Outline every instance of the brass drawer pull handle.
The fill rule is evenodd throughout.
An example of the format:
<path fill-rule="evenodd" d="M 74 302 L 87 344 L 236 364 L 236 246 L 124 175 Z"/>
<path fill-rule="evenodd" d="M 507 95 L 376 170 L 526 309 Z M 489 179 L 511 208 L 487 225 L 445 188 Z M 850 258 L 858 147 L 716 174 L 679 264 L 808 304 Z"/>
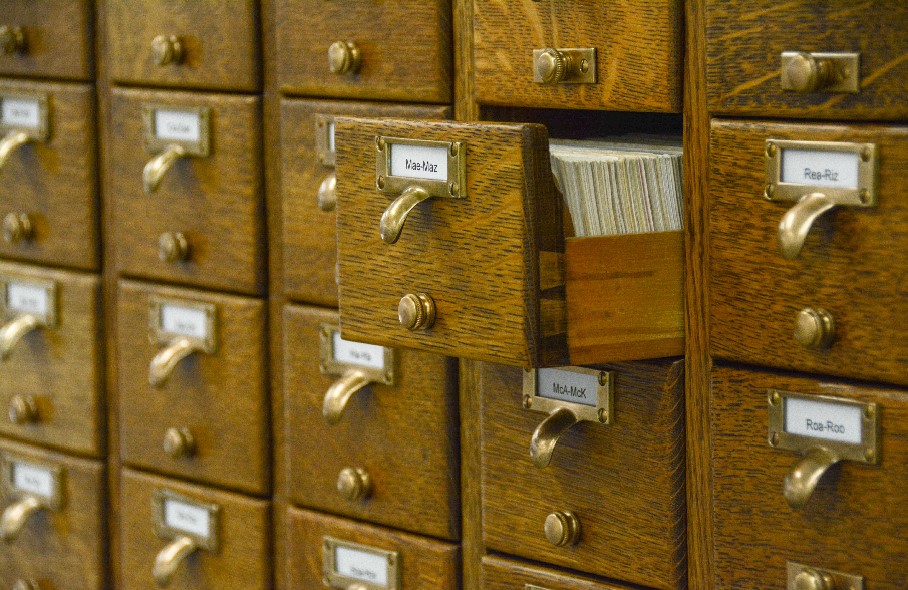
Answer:
<path fill-rule="evenodd" d="M 31 515 L 44 507 L 38 498 L 27 496 L 17 502 L 7 507 L 0 519 L 0 535 L 6 543 L 12 542 L 18 535 Z"/>
<path fill-rule="evenodd" d="M 176 144 L 169 144 L 165 151 L 152 158 L 145 166 L 143 170 L 143 181 L 144 189 L 146 194 L 151 194 L 157 191 L 164 176 L 177 160 L 187 155 L 185 148 Z"/>
<path fill-rule="evenodd" d="M 168 586 L 179 565 L 191 554 L 199 548 L 195 541 L 187 536 L 181 536 L 162 549 L 157 555 L 154 563 L 153 574 L 156 582 L 159 586 L 164 587 Z"/>
<path fill-rule="evenodd" d="M 38 327 L 40 324 L 39 318 L 32 314 L 24 314 L 17 317 L 0 328 L 0 360 L 5 360 L 9 357 L 17 343 L 27 334 Z"/>
<path fill-rule="evenodd" d="M 25 37 L 23 28 L 20 26 L 12 26 L 4 25 L 0 27 L 0 53 L 7 55 L 18 53 L 24 53 L 25 47 Z"/>
<path fill-rule="evenodd" d="M 545 468 L 550 462 L 559 438 L 572 427 L 580 421 L 577 415 L 568 408 L 562 407 L 554 411 L 540 423 L 533 433 L 530 444 L 530 455 L 534 465 L 538 468 Z"/>
<path fill-rule="evenodd" d="M 0 142 L 0 169 L 3 168 L 13 153 L 17 148 L 34 139 L 31 135 L 22 131 L 13 130 L 6 134 Z"/>
<path fill-rule="evenodd" d="M 792 508 L 798 510 L 804 507 L 824 474 L 831 466 L 840 461 L 841 457 L 829 450 L 822 447 L 818 447 L 807 452 L 803 459 L 797 463 L 785 477 L 784 482 L 784 495 L 786 500 Z"/>
<path fill-rule="evenodd" d="M 165 348 L 160 351 L 152 360 L 149 367 L 149 383 L 156 388 L 161 388 L 166 382 L 179 362 L 191 354 L 205 350 L 199 341 L 188 338 L 182 337 L 175 339 Z"/>
<path fill-rule="evenodd" d="M 802 197 L 783 217 L 779 225 L 778 234 L 781 253 L 787 260 L 792 260 L 798 257 L 803 247 L 809 232 L 813 224 L 818 217 L 835 207 L 836 203 L 822 193 L 811 193 Z"/>
<path fill-rule="evenodd" d="M 353 369 L 347 372 L 330 387 L 325 395 L 323 403 L 323 415 L 328 423 L 333 425 L 339 422 L 347 406 L 349 401 L 354 394 L 370 384 L 371 381 L 363 371 Z"/>
<path fill-rule="evenodd" d="M 319 187 L 317 195 L 318 199 L 318 206 L 321 211 L 327 212 L 334 211 L 336 207 L 336 173 L 332 171 L 324 178 Z"/>
<path fill-rule="evenodd" d="M 406 189 L 390 204 L 382 215 L 380 222 L 380 234 L 383 241 L 388 244 L 394 244 L 400 237 L 407 217 L 414 207 L 432 196 L 429 192 L 418 186 L 411 186 Z"/>

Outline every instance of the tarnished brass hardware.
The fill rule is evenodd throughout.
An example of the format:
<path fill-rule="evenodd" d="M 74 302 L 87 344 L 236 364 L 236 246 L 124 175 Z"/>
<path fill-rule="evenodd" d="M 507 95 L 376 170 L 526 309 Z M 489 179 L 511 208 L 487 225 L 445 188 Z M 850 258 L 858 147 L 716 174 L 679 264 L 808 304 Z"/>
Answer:
<path fill-rule="evenodd" d="M 322 543 L 323 582 L 326 587 L 339 590 L 401 590 L 402 576 L 399 552 L 386 550 L 325 536 Z M 347 564 L 365 561 L 369 566 L 381 564 L 381 570 L 368 572 L 368 577 L 352 568 L 345 568 L 339 563 L 343 559 L 338 555 L 343 553 L 344 560 Z"/>
<path fill-rule="evenodd" d="M 187 458 L 193 456 L 195 452 L 195 440 L 188 428 L 185 427 L 181 428 L 170 427 L 165 433 L 163 444 L 163 449 L 166 454 L 174 459 Z"/>
<path fill-rule="evenodd" d="M 395 361 L 393 349 L 345 341 L 340 338 L 338 328 L 324 323 L 320 329 L 320 369 L 322 374 L 341 376 L 327 391 L 323 403 L 323 415 L 329 424 L 336 424 L 340 419 L 353 395 L 371 383 L 390 385 L 395 384 Z M 354 353 L 344 358 L 338 347 L 342 346 Z M 365 354 L 369 354 L 370 358 L 355 358 Z M 371 357 L 380 354 L 380 361 Z"/>
<path fill-rule="evenodd" d="M 12 154 L 19 147 L 34 139 L 28 133 L 21 131 L 14 130 L 7 133 L 0 142 L 0 170 L 4 167 Z"/>
<path fill-rule="evenodd" d="M 2 169 L 14 152 L 21 146 L 32 141 L 46 142 L 50 136 L 50 129 L 48 99 L 47 94 L 12 93 L 2 93 L 0 97 L 0 103 L 11 101 L 17 101 L 27 115 L 21 119 L 8 120 L 4 118 L 0 119 L 0 133 L 4 136 L 0 142 L 0 169 Z M 36 124 L 31 124 L 34 115 L 37 120 Z"/>
<path fill-rule="evenodd" d="M 57 285 L 54 281 L 8 275 L 1 275 L 0 280 L 0 310 L 6 322 L 0 329 L 0 360 L 7 360 L 18 342 L 28 333 L 39 327 L 52 328 L 57 325 Z"/>
<path fill-rule="evenodd" d="M 0 535 L 5 543 L 9 543 L 15 540 L 32 514 L 45 507 L 39 498 L 32 496 L 26 496 L 7 507 L 0 518 Z"/>
<path fill-rule="evenodd" d="M 164 176 L 177 160 L 187 155 L 185 150 L 181 145 L 171 144 L 167 149 L 150 160 L 145 166 L 143 170 L 143 186 L 146 194 L 151 194 L 157 191 Z"/>
<path fill-rule="evenodd" d="M 34 396 L 17 394 L 11 398 L 8 409 L 8 415 L 9 419 L 13 424 L 22 425 L 37 422 L 39 417 L 38 408 Z"/>
<path fill-rule="evenodd" d="M 146 194 L 151 194 L 157 191 L 164 176 L 177 160 L 186 157 L 206 157 L 210 155 L 211 116 L 210 107 L 188 107 L 153 104 L 142 104 L 142 110 L 144 147 L 147 152 L 155 155 L 143 168 L 143 184 Z M 165 129 L 163 133 L 159 132 L 157 123 L 158 113 L 175 114 L 196 118 L 198 125 L 198 137 L 193 139 L 178 139 L 179 133 L 175 136 Z"/>
<path fill-rule="evenodd" d="M 572 427 L 580 421 L 571 409 L 560 407 L 552 412 L 548 417 L 541 422 L 534 431 L 530 443 L 530 455 L 534 465 L 538 468 L 545 468 L 550 462 L 559 438 Z"/>
<path fill-rule="evenodd" d="M 3 452 L 0 471 L 0 494 L 12 503 L 8 505 L 0 519 L 0 537 L 7 542 L 11 542 L 19 533 L 31 515 L 40 510 L 60 511 L 64 506 L 63 485 L 64 470 L 60 465 L 47 464 L 28 458 L 21 458 L 9 452 Z M 17 477 L 22 470 L 26 473 Z"/>
<path fill-rule="evenodd" d="M 400 236 L 407 217 L 414 207 L 431 196 L 426 190 L 418 186 L 411 186 L 406 189 L 387 207 L 380 220 L 380 235 L 383 241 L 388 244 L 395 244 Z"/>
<path fill-rule="evenodd" d="M 804 456 L 784 478 L 783 494 L 790 506 L 795 509 L 801 509 L 809 500 L 825 472 L 833 465 L 841 461 L 850 461 L 871 465 L 880 464 L 881 439 L 878 404 L 861 402 L 846 398 L 823 395 L 810 395 L 771 389 L 768 394 L 769 443 L 773 448 L 798 452 Z M 859 443 L 843 440 L 845 429 L 844 424 L 836 424 L 823 416 L 834 410 L 847 413 L 854 421 L 860 423 Z M 806 408 L 812 409 L 810 421 L 810 434 L 803 434 L 804 430 L 798 420 L 799 413 L 792 413 L 792 404 L 800 405 L 802 414 Z M 855 433 L 849 433 L 854 439 Z"/>
<path fill-rule="evenodd" d="M 336 158 L 334 139 L 335 120 L 334 116 L 322 114 L 317 114 L 314 116 L 315 122 L 315 128 L 316 150 L 319 161 L 322 165 L 329 167 L 334 167 Z"/>
<path fill-rule="evenodd" d="M 199 549 L 194 539 L 187 536 L 182 536 L 175 539 L 158 553 L 155 559 L 153 570 L 153 575 L 156 582 L 160 587 L 165 587 L 169 585 L 180 564 L 190 555 Z"/>
<path fill-rule="evenodd" d="M 329 46 L 328 51 L 328 65 L 331 72 L 339 75 L 354 74 L 359 70 L 361 63 L 361 53 L 356 43 L 349 41 L 336 41 Z"/>
<path fill-rule="evenodd" d="M 533 82 L 543 84 L 584 84 L 595 83 L 597 79 L 596 48 L 545 48 L 533 50 L 533 60 L 534 68 Z"/>
<path fill-rule="evenodd" d="M 544 525 L 544 530 L 546 538 L 551 544 L 557 547 L 562 547 L 570 545 L 575 545 L 580 539 L 581 528 L 579 520 L 573 512 L 569 511 L 557 511 L 547 515 Z"/>
<path fill-rule="evenodd" d="M 17 244 L 31 239 L 34 231 L 33 225 L 27 213 L 16 213 L 10 212 L 5 215 L 3 219 L 3 233 L 4 241 L 10 244 Z"/>
<path fill-rule="evenodd" d="M 433 326 L 436 318 L 436 307 L 433 299 L 428 294 L 422 293 L 407 294 L 402 297 L 399 303 L 398 310 L 398 315 L 400 324 L 407 329 L 412 331 L 428 329 Z"/>
<path fill-rule="evenodd" d="M 157 65 L 162 66 L 170 64 L 180 64 L 184 56 L 184 49 L 183 44 L 177 35 L 158 35 L 151 41 L 151 49 L 153 60 Z"/>
<path fill-rule="evenodd" d="M 334 424 L 338 423 L 351 397 L 371 382 L 364 372 L 354 369 L 345 374 L 332 385 L 328 390 L 325 395 L 323 403 L 323 415 L 329 424 Z"/>
<path fill-rule="evenodd" d="M 794 336 L 799 343 L 806 348 L 815 349 L 824 349 L 830 347 L 835 335 L 835 323 L 831 314 L 822 308 L 812 308 L 808 307 L 799 311 L 796 317 Z"/>
<path fill-rule="evenodd" d="M 8 359 L 16 345 L 24 336 L 41 325 L 39 318 L 35 315 L 31 314 L 24 314 L 17 317 L 0 328 L 0 360 L 4 360 Z"/>
<path fill-rule="evenodd" d="M 780 80 L 782 89 L 802 93 L 822 92 L 827 93 L 856 93 L 860 91 L 860 53 L 834 53 L 786 51 L 781 54 L 781 73 Z"/>
<path fill-rule="evenodd" d="M 25 49 L 25 37 L 23 28 L 20 26 L 14 26 L 4 25 L 0 27 L 0 53 L 7 55 L 18 53 L 23 53 Z"/>
<path fill-rule="evenodd" d="M 198 340 L 185 337 L 175 339 L 166 347 L 157 353 L 150 363 L 149 370 L 149 382 L 153 387 L 160 388 L 166 383 L 176 366 L 185 358 L 193 353 L 203 351 L 203 347 Z"/>
<path fill-rule="evenodd" d="M 341 470 L 338 477 L 337 484 L 337 490 L 342 497 L 353 502 L 367 498 L 372 493 L 372 480 L 367 471 L 361 468 L 352 468 L 348 467 Z"/>
<path fill-rule="evenodd" d="M 787 590 L 864 590 L 864 581 L 863 577 L 824 568 L 807 566 L 795 562 L 787 561 Z"/>
<path fill-rule="evenodd" d="M 160 235 L 158 241 L 158 254 L 161 261 L 170 263 L 181 262 L 188 260 L 190 252 L 190 247 L 188 241 L 182 232 L 165 232 Z"/>
<path fill-rule="evenodd" d="M 767 139 L 765 146 L 766 168 L 766 183 L 764 197 L 771 201 L 796 201 L 795 205 L 781 218 L 778 233 L 780 251 L 787 260 L 795 259 L 800 253 L 811 227 L 817 218 L 837 206 L 868 208 L 876 206 L 878 165 L 876 144 L 862 143 Z M 834 158 L 844 168 L 819 170 L 797 165 L 800 157 L 812 162 L 820 162 L 825 158 Z"/>
<path fill-rule="evenodd" d="M 13 584 L 12 590 L 41 590 L 41 586 L 36 580 L 30 579 L 29 580 L 23 579 L 19 579 Z"/>
<path fill-rule="evenodd" d="M 318 199 L 318 206 L 321 211 L 328 212 L 334 211 L 336 207 L 336 173 L 332 171 L 323 180 L 320 184 L 317 195 Z"/>
<path fill-rule="evenodd" d="M 212 354 L 216 351 L 217 346 L 215 321 L 216 315 L 215 306 L 211 304 L 152 296 L 150 300 L 149 321 L 149 338 L 152 343 L 165 345 L 149 363 L 149 383 L 156 388 L 162 388 L 177 365 L 188 356 L 197 352 Z M 202 316 L 204 337 L 167 329 L 164 323 L 164 314 L 169 311 L 175 313 L 181 311 Z"/>

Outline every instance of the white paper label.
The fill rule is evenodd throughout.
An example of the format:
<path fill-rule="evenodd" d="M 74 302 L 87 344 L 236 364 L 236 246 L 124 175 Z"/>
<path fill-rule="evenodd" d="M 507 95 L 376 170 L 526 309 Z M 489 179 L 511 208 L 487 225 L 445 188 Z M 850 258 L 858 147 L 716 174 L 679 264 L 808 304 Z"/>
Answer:
<path fill-rule="evenodd" d="M 42 287 L 20 283 L 9 283 L 7 286 L 7 307 L 11 310 L 23 313 L 29 313 L 41 316 L 46 316 L 49 308 L 48 295 L 47 290 Z"/>
<path fill-rule="evenodd" d="M 384 348 L 380 346 L 348 341 L 341 338 L 339 333 L 333 332 L 333 352 L 335 360 L 342 363 L 382 370 L 384 369 Z"/>
<path fill-rule="evenodd" d="M 580 404 L 593 407 L 598 406 L 598 374 L 589 374 L 559 369 L 548 368 L 537 370 L 537 394 L 542 397 Z"/>
<path fill-rule="evenodd" d="M 328 124 L 328 148 L 331 153 L 335 152 L 335 123 L 332 119 Z"/>
<path fill-rule="evenodd" d="M 199 113 L 191 111 L 165 110 L 157 110 L 155 113 L 155 134 L 159 139 L 192 142 L 198 142 L 200 139 L 200 118 Z"/>
<path fill-rule="evenodd" d="M 782 154 L 782 161 L 781 182 L 791 184 L 848 189 L 858 189 L 859 154 L 851 152 L 837 152 L 787 149 L 783 149 Z"/>
<path fill-rule="evenodd" d="M 382 586 L 388 586 L 388 558 L 382 555 L 341 546 L 337 546 L 335 550 L 335 564 L 336 574 Z"/>
<path fill-rule="evenodd" d="M 164 504 L 164 518 L 165 524 L 169 527 L 195 535 L 195 536 L 207 539 L 210 537 L 210 513 L 207 509 L 182 502 L 168 499 Z"/>
<path fill-rule="evenodd" d="M 161 306 L 161 327 L 164 332 L 188 336 L 200 339 L 205 339 L 208 335 L 208 323 L 206 311 L 200 309 L 167 304 Z"/>
<path fill-rule="evenodd" d="M 444 147 L 431 147 L 391 143 L 391 176 L 446 181 L 448 177 L 448 149 Z"/>
<path fill-rule="evenodd" d="M 785 403 L 785 432 L 793 434 L 848 443 L 858 444 L 862 443 L 862 408 L 856 405 L 817 401 L 798 398 L 786 398 Z"/>
<path fill-rule="evenodd" d="M 31 128 L 35 129 L 40 127 L 40 108 L 39 101 L 35 100 L 14 98 L 2 98 L 2 124 L 11 126 Z"/>
<path fill-rule="evenodd" d="M 54 477 L 50 470 L 25 463 L 15 462 L 12 467 L 13 473 L 13 485 L 15 489 L 40 496 L 48 499 L 54 496 Z"/>

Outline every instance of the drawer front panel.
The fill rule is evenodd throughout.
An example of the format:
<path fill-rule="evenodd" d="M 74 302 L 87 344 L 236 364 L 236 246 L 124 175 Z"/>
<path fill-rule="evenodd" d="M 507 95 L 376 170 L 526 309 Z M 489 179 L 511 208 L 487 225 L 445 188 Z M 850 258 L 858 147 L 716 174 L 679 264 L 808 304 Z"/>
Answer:
<path fill-rule="evenodd" d="M 94 3 L 87 0 L 10 0 L 4 3 L 3 14 L 0 18 L 0 25 L 21 29 L 22 39 L 21 47 L 12 53 L 0 54 L 0 75 L 46 77 L 79 80 L 89 80 L 93 75 L 94 20 L 93 7 Z"/>
<path fill-rule="evenodd" d="M 908 481 L 908 468 L 903 458 L 908 450 L 908 392 L 793 376 L 720 367 L 713 370 L 711 417 L 715 562 L 714 589 L 753 589 L 785 586 L 787 561 L 864 577 L 864 587 L 885 590 L 903 588 L 908 584 L 908 568 L 904 560 L 904 531 L 908 523 L 908 516 L 902 508 Z M 801 510 L 792 509 L 783 495 L 783 481 L 803 457 L 799 453 L 770 447 L 768 424 L 770 390 L 802 393 L 808 396 L 827 395 L 837 399 L 876 403 L 882 434 L 877 466 L 846 460 L 833 465 L 821 477 L 813 493 Z"/>
<path fill-rule="evenodd" d="M 279 0 L 274 3 L 277 46 L 282 49 L 277 53 L 276 74 L 281 91 L 291 94 L 345 98 L 445 103 L 451 100 L 452 73 L 451 6 L 447 0 L 420 1 L 404 0 L 393 3 L 366 3 L 347 0 L 328 4 L 312 0 Z M 352 44 L 347 50 L 359 53 L 359 65 L 350 60 L 348 73 L 333 73 L 329 66 L 329 50 L 335 42 Z"/>
<path fill-rule="evenodd" d="M 711 255 L 710 312 L 711 340 L 715 356 L 762 365 L 908 384 L 908 345 L 904 337 L 908 315 L 908 205 L 902 196 L 908 188 L 903 172 L 908 165 L 907 128 L 818 126 L 715 121 L 711 131 L 710 196 Z M 878 204 L 872 208 L 839 206 L 815 220 L 798 258 L 787 260 L 780 253 L 778 230 L 781 219 L 796 203 L 787 201 L 768 201 L 763 197 L 767 176 L 765 170 L 765 141 L 769 138 L 869 143 L 876 144 L 879 167 L 877 188 Z M 826 310 L 834 320 L 834 338 L 827 348 L 805 348 L 793 337 L 799 312 L 808 308 Z"/>
<path fill-rule="evenodd" d="M 78 453 L 99 456 L 104 453 L 103 352 L 101 348 L 101 307 L 99 278 L 91 276 L 0 262 L 0 274 L 5 326 L 28 321 L 25 316 L 37 317 L 38 324 L 13 344 L 0 372 L 0 407 L 7 408 L 7 418 L 0 422 L 0 431 L 5 435 Z M 44 323 L 45 314 L 26 311 L 37 290 L 39 301 L 32 311 L 42 308 L 52 312 L 56 317 L 50 326 Z"/>
<path fill-rule="evenodd" d="M 112 126 L 107 201 L 112 210 L 112 239 L 116 247 L 115 257 L 117 270 L 123 274 L 252 294 L 261 292 L 264 288 L 265 264 L 264 204 L 261 153 L 261 119 L 260 98 L 117 89 L 112 92 Z M 164 174 L 156 191 L 147 195 L 143 188 L 143 169 L 161 150 L 148 151 L 143 146 L 143 107 L 147 105 L 176 110 L 210 108 L 210 154 L 180 158 Z M 162 259 L 162 240 L 182 233 L 186 242 L 185 258 Z"/>
<path fill-rule="evenodd" d="M 0 555 L 0 585 L 11 589 L 18 580 L 36 580 L 42 582 L 42 587 L 79 590 L 100 590 L 109 587 L 107 576 L 107 510 L 105 469 L 100 462 L 74 458 L 4 441 L 0 445 L 0 460 L 5 466 L 23 470 L 19 484 L 28 488 L 28 481 L 38 482 L 37 489 L 55 479 L 49 474 L 56 472 L 60 476 L 51 486 L 59 486 L 61 502 L 56 508 L 41 507 L 27 518 L 15 538 L 6 543 Z M 7 491 L 2 501 L 2 510 L 7 511 L 18 502 L 23 501 L 26 496 L 12 495 Z"/>
<path fill-rule="evenodd" d="M 112 78 L 119 82 L 167 86 L 244 91 L 255 91 L 260 87 L 258 1 L 243 0 L 227 4 L 202 0 L 181 1 L 173 0 L 121 0 L 108 3 L 107 20 L 108 59 Z"/>
<path fill-rule="evenodd" d="M 877 0 L 855 4 L 817 3 L 802 1 L 780 4 L 766 0 L 755 2 L 726 2 L 722 0 L 707 0 L 706 5 L 706 47 L 707 93 L 710 110 L 723 114 L 834 119 L 904 119 L 908 114 L 908 106 L 902 98 L 908 88 L 908 63 L 905 59 L 908 43 L 904 36 L 904 24 L 908 18 L 908 5 Z M 859 54 L 858 84 L 860 91 L 855 93 L 830 92 L 822 89 L 804 93 L 782 89 L 782 52 L 855 52 Z"/>
<path fill-rule="evenodd" d="M 598 582 L 591 579 L 573 574 L 566 574 L 556 570 L 531 566 L 512 560 L 486 554 L 482 559 L 482 579 L 483 587 L 487 590 L 512 590 L 516 588 L 522 588 L 526 590 L 624 590 L 628 587 L 609 583 Z"/>
<path fill-rule="evenodd" d="M 4 196 L 0 214 L 4 222 L 5 234 L 0 243 L 0 256 L 40 263 L 90 270 L 98 270 L 100 249 L 99 240 L 96 151 L 97 137 L 95 127 L 95 98 L 93 88 L 88 85 L 3 81 L 0 85 L 0 102 L 19 100 L 26 102 L 25 118 L 47 127 L 45 137 L 31 139 L 14 150 L 0 170 L 0 190 Z M 4 135 L 25 129 L 31 135 L 29 128 L 7 123 L 3 116 Z M 10 216 L 26 220 L 17 222 L 14 234 L 7 229 Z M 46 104 L 46 114 L 40 112 L 42 102 Z"/>
<path fill-rule="evenodd" d="M 216 547 L 209 549 L 198 547 L 177 565 L 168 584 L 168 588 L 210 590 L 225 588 L 241 588 L 253 590 L 265 590 L 272 587 L 271 503 L 259 500 L 124 469 L 121 473 L 120 566 L 121 587 L 125 590 L 142 590 L 159 587 L 153 574 L 156 558 L 180 534 L 171 532 L 159 536 L 155 524 L 155 495 L 162 492 L 185 505 L 213 508 L 216 512 Z"/>
<path fill-rule="evenodd" d="M 373 382 L 353 394 L 336 423 L 331 424 L 323 413 L 329 392 L 361 366 L 349 364 L 327 370 L 327 374 L 320 372 L 320 340 L 333 337 L 338 328 L 338 313 L 288 305 L 284 312 L 284 375 L 288 487 L 291 500 L 301 505 L 414 532 L 452 540 L 459 538 L 459 432 L 456 360 L 410 350 L 395 350 L 385 371 L 393 371 L 392 384 Z M 338 491 L 341 471 L 363 469 L 368 479 L 364 498 L 345 497 Z"/>
<path fill-rule="evenodd" d="M 683 361 L 671 363 L 637 363 L 601 367 L 613 373 L 613 407 L 610 424 L 582 420 L 559 437 L 548 467 L 537 468 L 529 453 L 534 432 L 547 417 L 547 413 L 525 408 L 522 369 L 484 364 L 481 373 L 483 423 L 482 448 L 483 538 L 487 548 L 652 588 L 682 588 L 686 580 L 685 551 Z M 571 512 L 579 521 L 579 541 L 559 547 L 552 544 L 544 531 L 551 514 Z"/>
<path fill-rule="evenodd" d="M 450 107 L 291 100 L 284 99 L 281 104 L 281 203 L 283 234 L 284 291 L 292 298 L 304 302 L 337 307 L 335 212 L 320 209 L 319 189 L 328 176 L 334 173 L 334 166 L 320 162 L 316 127 L 317 115 L 338 115 L 427 119 L 445 119 L 451 117 Z"/>
<path fill-rule="evenodd" d="M 259 494 L 267 493 L 270 485 L 269 405 L 266 386 L 264 345 L 266 316 L 262 302 L 244 298 L 120 281 L 118 298 L 119 386 L 121 457 L 125 463 L 171 475 Z M 179 336 L 169 339 L 150 338 L 150 317 L 156 300 L 175 311 L 174 317 L 183 309 L 194 310 L 194 306 L 212 306 L 215 343 L 213 352 L 197 350 L 170 366 L 170 373 L 154 373 L 166 380 L 156 386 L 150 383 L 152 366 L 178 345 Z"/>
<path fill-rule="evenodd" d="M 536 107 L 677 112 L 681 111 L 681 57 L 682 5 L 677 0 L 624 0 L 617 2 L 602 3 L 585 0 L 579 2 L 518 0 L 499 2 L 477 0 L 474 4 L 474 59 L 477 101 L 488 104 Z M 596 50 L 595 83 L 534 83 L 534 49 L 592 48 Z"/>
<path fill-rule="evenodd" d="M 413 590 L 427 588 L 460 588 L 461 555 L 459 546 L 317 513 L 291 508 L 287 512 L 287 587 L 305 590 L 315 590 L 327 587 L 343 589 L 348 587 L 345 582 L 324 583 L 326 540 L 333 540 L 341 546 L 353 544 L 359 552 L 382 555 L 387 559 L 392 558 L 397 564 L 395 571 L 379 574 L 391 580 L 396 573 L 397 585 L 387 584 L 388 589 Z"/>

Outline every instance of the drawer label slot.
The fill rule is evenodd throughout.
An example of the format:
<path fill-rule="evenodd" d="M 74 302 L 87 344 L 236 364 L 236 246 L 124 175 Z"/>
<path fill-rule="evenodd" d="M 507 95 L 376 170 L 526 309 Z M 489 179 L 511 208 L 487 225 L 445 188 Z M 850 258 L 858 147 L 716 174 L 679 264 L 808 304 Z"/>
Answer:
<path fill-rule="evenodd" d="M 47 95 L 17 94 L 5 94 L 0 96 L 0 133 L 19 132 L 24 132 L 30 139 L 44 141 L 49 138 L 49 120 L 48 99 Z"/>
<path fill-rule="evenodd" d="M 17 462 L 12 464 L 13 482 L 13 486 L 18 490 L 38 496 L 47 499 L 52 497 L 54 493 L 55 485 L 53 474 L 50 470 L 30 464 L 22 462 Z"/>
<path fill-rule="evenodd" d="M 210 153 L 210 133 L 211 111 L 209 107 L 185 107 L 169 105 L 142 104 L 143 138 L 146 151 L 150 153 L 157 153 L 167 151 L 175 146 L 179 147 L 185 156 L 207 157 Z"/>
<path fill-rule="evenodd" d="M 550 413 L 560 408 L 567 407 L 581 420 L 607 424 L 611 422 L 613 405 L 613 374 L 609 372 L 579 367 L 561 367 L 530 370 L 524 371 L 524 406 L 535 411 Z"/>
<path fill-rule="evenodd" d="M 197 112 L 158 109 L 155 114 L 155 134 L 159 139 L 192 142 L 198 142 L 201 136 L 201 121 Z"/>
<path fill-rule="evenodd" d="M 380 192 L 397 195 L 415 187 L 423 189 L 429 197 L 444 198 L 466 198 L 466 145 L 462 142 L 439 141 L 379 136 L 376 139 L 376 186 Z"/>
<path fill-rule="evenodd" d="M 335 121 L 332 115 L 316 114 L 315 117 L 315 130 L 316 150 L 320 163 L 325 166 L 331 167 L 335 166 Z"/>
<path fill-rule="evenodd" d="M 396 372 L 395 353 L 394 349 L 370 344 L 349 341 L 342 338 L 336 325 L 323 324 L 320 329 L 320 369 L 323 374 L 339 376 L 345 375 L 354 370 L 362 373 L 365 381 L 379 383 L 386 385 L 394 385 L 396 380 Z"/>
<path fill-rule="evenodd" d="M 390 145 L 391 176 L 430 180 L 439 180 L 446 181 L 448 174 L 447 163 L 448 149 L 444 146 L 435 147 L 403 144 L 398 143 Z"/>
<path fill-rule="evenodd" d="M 353 585 L 360 585 L 369 590 L 397 590 L 400 586 L 400 577 L 398 569 L 399 557 L 397 552 L 370 547 L 329 537 L 323 537 L 323 574 L 330 587 L 347 589 Z"/>
<path fill-rule="evenodd" d="M 0 281 L 0 303 L 3 307 L 5 318 L 27 315 L 33 316 L 41 326 L 54 327 L 57 321 L 57 287 L 56 282 L 52 281 L 6 276 L 1 276 Z"/>
<path fill-rule="evenodd" d="M 877 170 L 878 166 L 877 145 L 870 143 L 863 143 L 767 139 L 765 143 L 766 171 L 766 198 L 773 201 L 799 201 L 807 194 L 820 192 L 834 204 L 841 206 L 872 207 L 877 204 Z"/>
<path fill-rule="evenodd" d="M 37 499 L 43 507 L 53 510 L 60 510 L 63 505 L 63 468 L 58 465 L 48 464 L 9 454 L 4 454 L 2 462 L 2 490 L 4 495 L 13 500 L 29 497 Z"/>
<path fill-rule="evenodd" d="M 853 152 L 828 152 L 812 150 L 784 149 L 782 155 L 781 182 L 788 184 L 798 184 L 819 187 L 832 187 L 848 189 L 856 189 L 859 185 L 858 175 L 860 158 L 858 154 Z"/>
<path fill-rule="evenodd" d="M 198 547 L 211 551 L 217 551 L 220 511 L 220 505 L 200 502 L 165 489 L 155 490 L 152 500 L 155 532 L 159 538 L 170 540 L 187 537 L 193 541 Z"/>
<path fill-rule="evenodd" d="M 862 439 L 862 409 L 856 405 L 816 401 L 800 398 L 788 398 L 785 402 L 785 432 L 802 436 L 824 439 L 854 444 L 860 444 Z"/>
<path fill-rule="evenodd" d="M 150 332 L 150 342 L 157 344 L 169 344 L 173 341 L 180 338 L 187 338 L 198 345 L 199 349 L 209 354 L 215 353 L 216 347 L 216 309 L 215 304 L 165 298 L 152 295 L 150 299 L 149 324 Z"/>
<path fill-rule="evenodd" d="M 333 355 L 335 360 L 342 363 L 380 370 L 384 370 L 384 347 L 368 344 L 354 342 L 345 340 L 341 338 L 339 333 L 335 332 L 333 336 Z"/>

